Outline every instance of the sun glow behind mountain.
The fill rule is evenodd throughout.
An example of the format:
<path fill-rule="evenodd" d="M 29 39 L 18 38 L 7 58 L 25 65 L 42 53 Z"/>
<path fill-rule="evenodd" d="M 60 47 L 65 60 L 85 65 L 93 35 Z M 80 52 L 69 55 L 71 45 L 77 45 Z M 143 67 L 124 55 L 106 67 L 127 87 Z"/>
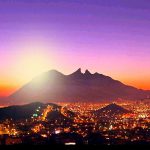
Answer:
<path fill-rule="evenodd" d="M 14 91 L 16 90 L 25 83 L 29 82 L 31 79 L 46 71 L 50 68 L 54 66 L 54 62 L 56 61 L 52 60 L 55 58 L 54 49 L 47 48 L 45 45 L 40 43 L 42 41 L 36 41 L 32 40 L 31 42 L 23 42 L 18 46 L 11 49 L 16 49 L 16 53 L 13 53 L 9 59 L 11 62 L 9 66 L 9 68 L 10 68 L 8 72 L 4 70 L 3 76 L 2 78 L 3 80 L 0 79 L 1 83 L 0 88 L 1 90 L 0 95 L 5 96 L 9 95 L 10 94 Z M 42 81 L 37 81 L 37 85 L 38 84 Z M 8 79 L 9 77 L 9 81 Z"/>
<path fill-rule="evenodd" d="M 32 78 L 40 73 L 44 71 L 50 67 L 50 62 L 48 61 L 49 59 L 44 52 L 44 49 L 42 52 L 42 49 L 39 49 L 35 47 L 31 48 L 28 48 L 28 50 L 23 52 L 23 54 L 22 55 L 18 57 L 18 61 L 16 61 L 15 72 L 18 72 L 16 73 L 22 76 L 22 80 L 28 80 Z"/>
<path fill-rule="evenodd" d="M 0 97 L 7 96 L 9 95 L 31 80 L 37 75 L 52 69 L 56 69 L 65 74 L 72 72 L 77 68 L 81 67 L 84 70 L 88 68 L 92 73 L 97 72 L 110 76 L 126 84 L 135 86 L 135 87 L 143 89 L 150 89 L 150 73 L 149 68 L 150 64 L 149 41 L 150 29 L 149 31 L 150 22 L 148 22 L 149 18 L 149 2 L 119 2 L 115 2 L 116 0 L 109 3 L 103 0 L 95 1 L 87 0 L 73 1 L 58 1 L 54 0 L 48 1 L 40 0 L 35 2 L 16 0 L 12 2 L 8 1 L 0 1 Z"/>

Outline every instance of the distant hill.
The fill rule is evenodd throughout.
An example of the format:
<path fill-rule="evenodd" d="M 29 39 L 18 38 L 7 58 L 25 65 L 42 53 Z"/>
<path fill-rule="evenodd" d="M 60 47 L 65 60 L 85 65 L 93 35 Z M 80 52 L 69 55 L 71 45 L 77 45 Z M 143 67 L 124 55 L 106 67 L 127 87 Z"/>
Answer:
<path fill-rule="evenodd" d="M 55 120 L 62 122 L 64 122 L 71 121 L 71 123 L 76 115 L 75 113 L 71 111 L 66 108 L 61 106 L 57 106 L 57 109 L 55 109 L 52 111 L 48 113 L 47 119 L 50 121 L 57 121 Z M 61 112 L 62 110 L 63 107 L 63 113 Z"/>
<path fill-rule="evenodd" d="M 39 101 L 44 102 L 69 101 L 69 102 L 76 101 L 96 101 L 98 102 L 102 100 L 113 100 L 119 98 L 131 100 L 136 100 L 145 98 L 150 95 L 150 91 L 141 90 L 134 87 L 130 86 L 124 84 L 119 81 L 115 80 L 108 76 L 106 76 L 102 74 L 97 73 L 91 74 L 87 69 L 84 74 L 83 72 L 82 74 L 80 67 L 78 70 L 73 73 L 69 75 L 65 75 L 55 70 L 52 70 L 42 74 L 36 77 L 30 82 L 25 85 L 17 91 L 8 97 L 9 102 L 11 103 L 15 103 L 16 104 L 22 102 L 30 102 Z"/>
<path fill-rule="evenodd" d="M 113 103 L 111 104 L 110 104 L 102 108 L 95 111 L 94 114 L 98 116 L 107 117 L 112 117 L 118 115 L 127 114 L 125 113 L 130 113 L 132 112 L 114 103 Z"/>
<path fill-rule="evenodd" d="M 53 111 L 49 113 L 48 114 L 47 119 L 50 121 L 56 121 L 56 120 L 60 122 L 65 122 L 69 121 L 72 122 L 73 121 L 73 117 L 71 118 L 65 116 L 58 111 Z"/>

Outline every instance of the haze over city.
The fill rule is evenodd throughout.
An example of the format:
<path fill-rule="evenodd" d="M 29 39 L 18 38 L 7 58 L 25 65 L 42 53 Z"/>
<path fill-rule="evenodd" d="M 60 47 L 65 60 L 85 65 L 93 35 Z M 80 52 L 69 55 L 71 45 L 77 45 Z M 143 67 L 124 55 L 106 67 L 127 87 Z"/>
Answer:
<path fill-rule="evenodd" d="M 95 0 L 71 0 L 67 1 L 55 0 L 37 0 L 36 2 L 33 0 L 1 0 L 0 3 L 0 97 L 8 96 L 38 75 L 51 69 L 55 69 L 65 74 L 70 74 L 81 66 L 83 73 L 85 69 L 89 69 L 92 73 L 97 72 L 107 75 L 124 83 L 139 88 L 146 89 L 150 89 L 150 73 L 149 69 L 150 63 L 150 44 L 149 42 L 150 32 L 149 28 L 150 24 L 150 2 L 147 0 L 115 0 L 111 1 Z"/>

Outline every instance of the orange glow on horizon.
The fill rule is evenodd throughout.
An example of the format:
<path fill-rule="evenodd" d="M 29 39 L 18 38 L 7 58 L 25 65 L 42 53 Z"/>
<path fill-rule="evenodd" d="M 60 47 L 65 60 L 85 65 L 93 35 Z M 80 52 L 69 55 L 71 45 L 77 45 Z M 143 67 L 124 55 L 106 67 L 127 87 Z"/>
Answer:
<path fill-rule="evenodd" d="M 148 79 L 142 80 L 144 79 L 140 80 L 136 79 L 137 80 L 127 80 L 123 81 L 122 79 L 122 83 L 126 84 L 127 85 L 135 87 L 139 89 L 148 90 L 150 90 L 150 80 Z"/>
<path fill-rule="evenodd" d="M 0 97 L 7 97 L 8 96 L 17 90 L 19 88 L 17 86 L 5 85 L 0 85 Z"/>

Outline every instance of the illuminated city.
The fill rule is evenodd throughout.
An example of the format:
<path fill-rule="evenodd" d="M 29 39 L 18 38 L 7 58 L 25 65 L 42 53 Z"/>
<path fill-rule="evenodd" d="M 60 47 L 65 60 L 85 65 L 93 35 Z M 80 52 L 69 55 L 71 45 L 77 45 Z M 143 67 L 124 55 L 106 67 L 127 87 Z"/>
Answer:
<path fill-rule="evenodd" d="M 107 102 L 99 103 L 81 103 L 77 102 L 71 103 L 65 102 L 67 103 L 62 102 L 55 104 L 49 104 L 33 103 L 30 105 L 36 105 L 37 107 L 32 115 L 27 119 L 14 120 L 11 118 L 7 118 L 1 121 L 0 126 L 0 130 L 1 144 L 11 145 L 14 144 L 24 144 L 22 143 L 30 144 L 34 141 L 34 144 L 62 144 L 66 145 L 87 144 L 102 144 L 111 145 L 144 142 L 150 142 L 150 104 L 149 100 L 133 101 L 121 100 L 117 100 L 112 103 Z M 116 112 L 120 109 L 127 110 L 127 113 Z M 92 139 L 92 134 L 96 137 L 98 136 L 97 140 Z M 94 113 L 98 111 L 103 109 L 104 112 Z M 114 110 L 113 111 L 113 107 L 117 107 L 118 109 Z M 110 110 L 106 109 L 109 105 Z M 108 114 L 112 111 L 110 115 Z"/>

